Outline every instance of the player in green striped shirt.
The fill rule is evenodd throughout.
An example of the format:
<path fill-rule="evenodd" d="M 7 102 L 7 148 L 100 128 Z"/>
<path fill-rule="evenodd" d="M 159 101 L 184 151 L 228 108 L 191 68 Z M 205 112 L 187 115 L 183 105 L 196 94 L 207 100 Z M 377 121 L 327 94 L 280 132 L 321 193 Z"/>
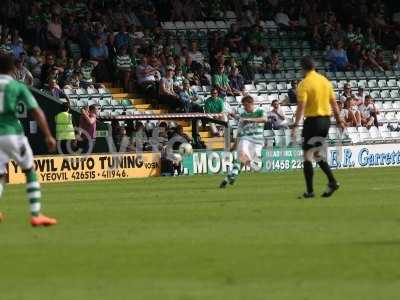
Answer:
<path fill-rule="evenodd" d="M 41 197 L 40 187 L 34 167 L 33 153 L 28 141 L 23 132 L 23 128 L 16 115 L 18 102 L 22 102 L 32 114 L 38 125 L 44 134 L 45 141 L 50 151 L 54 151 L 56 147 L 56 142 L 52 136 L 44 114 L 33 96 L 25 85 L 13 79 L 10 75 L 14 69 L 14 60 L 11 55 L 0 55 L 0 198 L 4 189 L 5 181 L 5 176 L 7 172 L 7 166 L 10 160 L 14 160 L 21 168 L 25 174 L 27 183 L 26 187 L 31 211 L 31 226 L 47 226 L 56 224 L 57 220 L 45 216 L 40 213 L 41 207 L 40 201 Z M 4 218 L 0 212 L 0 221 Z"/>
<path fill-rule="evenodd" d="M 232 185 L 235 181 L 240 172 L 241 167 L 242 165 L 249 166 L 253 169 L 261 160 L 261 152 L 264 145 L 264 125 L 267 121 L 267 117 L 263 109 L 255 109 L 254 99 L 250 96 L 246 96 L 242 98 L 242 104 L 244 108 L 244 112 L 240 114 L 239 119 L 237 150 L 237 154 L 238 160 L 234 161 L 232 168 L 229 170 L 227 175 L 219 186 L 224 189 L 228 183 Z"/>

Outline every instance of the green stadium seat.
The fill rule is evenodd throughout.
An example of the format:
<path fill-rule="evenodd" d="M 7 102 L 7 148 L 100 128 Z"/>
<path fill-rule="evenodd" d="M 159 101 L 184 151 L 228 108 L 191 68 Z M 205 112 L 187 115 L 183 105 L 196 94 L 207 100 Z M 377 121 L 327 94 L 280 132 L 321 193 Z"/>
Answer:
<path fill-rule="evenodd" d="M 365 72 L 361 70 L 357 70 L 356 72 L 355 70 L 355 75 L 357 79 L 366 79 L 366 77 Z"/>

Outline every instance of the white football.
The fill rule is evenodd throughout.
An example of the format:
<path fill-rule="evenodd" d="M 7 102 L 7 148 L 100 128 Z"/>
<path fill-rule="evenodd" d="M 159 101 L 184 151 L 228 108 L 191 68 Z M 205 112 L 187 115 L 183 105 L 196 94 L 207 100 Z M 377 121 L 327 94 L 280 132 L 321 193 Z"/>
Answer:
<path fill-rule="evenodd" d="M 179 147 L 179 152 L 182 156 L 186 156 L 191 154 L 193 153 L 193 149 L 191 144 L 187 143 L 182 143 Z"/>

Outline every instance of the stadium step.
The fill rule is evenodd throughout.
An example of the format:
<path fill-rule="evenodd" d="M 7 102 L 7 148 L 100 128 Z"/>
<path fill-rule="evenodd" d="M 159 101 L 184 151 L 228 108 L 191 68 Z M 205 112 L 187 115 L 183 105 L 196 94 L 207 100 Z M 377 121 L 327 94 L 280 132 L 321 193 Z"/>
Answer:
<path fill-rule="evenodd" d="M 121 88 L 108 88 L 109 92 L 113 94 L 124 93 L 124 90 Z"/>
<path fill-rule="evenodd" d="M 131 99 L 133 98 L 133 94 L 129 93 L 112 93 L 113 98 L 118 99 Z"/>
<path fill-rule="evenodd" d="M 199 134 L 201 138 L 209 138 L 213 137 L 211 132 L 205 131 L 201 131 Z"/>
<path fill-rule="evenodd" d="M 147 102 L 147 100 L 142 98 L 134 98 L 130 100 L 134 103 L 133 104 L 137 105 L 135 104 L 146 104 Z"/>
<path fill-rule="evenodd" d="M 134 107 L 140 111 L 150 110 L 149 109 L 151 108 L 151 104 L 135 104 Z"/>

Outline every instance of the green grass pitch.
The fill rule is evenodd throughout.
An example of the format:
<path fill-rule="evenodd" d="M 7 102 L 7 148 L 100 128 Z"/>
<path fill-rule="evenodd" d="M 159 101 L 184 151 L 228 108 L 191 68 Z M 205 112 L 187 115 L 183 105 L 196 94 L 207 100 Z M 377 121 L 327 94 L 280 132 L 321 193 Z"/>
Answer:
<path fill-rule="evenodd" d="M 399 299 L 400 288 L 400 168 L 395 168 L 336 171 L 342 187 L 332 199 L 299 200 L 295 197 L 304 191 L 302 172 L 243 175 L 234 186 L 224 190 L 216 189 L 222 177 L 216 176 L 141 179 L 135 180 L 83 183 L 51 184 L 43 186 L 44 212 L 59 219 L 59 225 L 49 228 L 31 228 L 28 223 L 24 186 L 8 186 L 0 207 L 7 219 L 0 226 L 0 300 L 54 300 L 137 300 L 262 300 L 268 299 L 313 300 L 359 300 Z M 324 189 L 325 179 L 318 170 L 315 177 L 318 194 Z"/>

